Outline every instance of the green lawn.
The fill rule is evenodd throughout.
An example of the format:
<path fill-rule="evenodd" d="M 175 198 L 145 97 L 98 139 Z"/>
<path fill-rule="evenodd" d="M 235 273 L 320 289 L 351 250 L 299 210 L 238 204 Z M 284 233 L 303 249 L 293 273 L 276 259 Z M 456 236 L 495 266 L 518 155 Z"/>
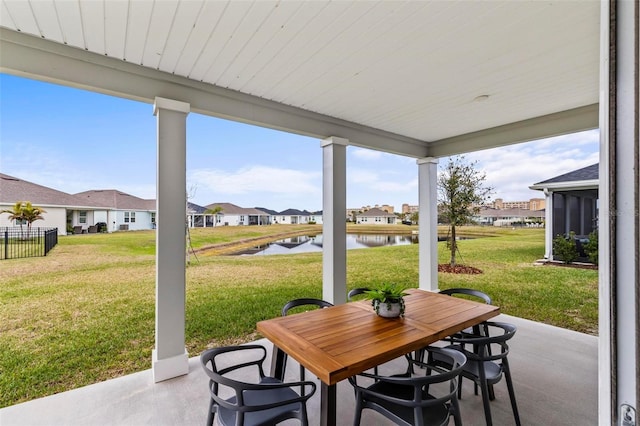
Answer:
<path fill-rule="evenodd" d="M 5 406 L 150 368 L 154 343 L 155 287 L 155 233 L 143 231 L 61 237 L 58 245 L 47 257 L 1 261 L 0 281 L 0 406 Z M 200 251 L 187 270 L 186 346 L 192 356 L 211 346 L 249 341 L 259 337 L 254 329 L 257 321 L 277 316 L 286 300 L 299 297 L 321 297 L 322 257 L 320 253 L 252 257 L 214 256 Z M 491 232 L 497 236 L 461 241 L 459 262 L 482 269 L 482 275 L 463 275 L 439 274 L 440 288 L 463 286 L 476 288 L 489 293 L 505 313 L 589 333 L 597 331 L 598 271 L 546 266 L 533 266 L 533 261 L 541 257 L 544 250 L 544 231 L 540 229 L 506 229 L 470 228 L 476 235 Z M 391 282 L 416 287 L 418 283 L 418 247 L 414 245 L 348 251 L 348 288 Z M 270 231 L 285 234 L 296 228 L 281 225 L 270 227 L 232 227 L 192 230 L 192 246 L 197 249 L 249 238 L 265 238 Z M 440 243 L 440 263 L 448 261 L 445 246 Z M 310 233 L 322 230 L 317 226 L 304 230 Z M 400 226 L 392 229 L 411 230 Z"/>

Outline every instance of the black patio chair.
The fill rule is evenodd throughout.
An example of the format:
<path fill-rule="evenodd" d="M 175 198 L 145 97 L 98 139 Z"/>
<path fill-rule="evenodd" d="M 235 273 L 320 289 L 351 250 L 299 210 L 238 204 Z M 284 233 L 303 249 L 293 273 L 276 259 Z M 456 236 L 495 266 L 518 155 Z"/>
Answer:
<path fill-rule="evenodd" d="M 347 296 L 348 300 L 349 301 L 353 301 L 354 297 L 365 294 L 365 293 L 371 289 L 362 287 L 360 288 L 356 288 L 349 291 Z"/>
<path fill-rule="evenodd" d="M 475 334 L 467 334 L 463 332 L 450 338 L 453 344 L 447 347 L 461 352 L 468 358 L 460 376 L 460 385 L 458 389 L 458 398 L 461 399 L 461 384 L 462 376 L 471 380 L 481 389 L 487 426 L 492 426 L 490 402 L 494 397 L 491 387 L 505 378 L 516 425 L 521 425 L 508 361 L 509 347 L 507 343 L 515 334 L 517 329 L 515 325 L 502 322 L 484 322 L 488 336 L 479 336 Z M 450 365 L 450 361 L 436 353 L 430 353 L 427 364 L 434 364 L 446 367 Z M 467 350 L 470 345 L 474 350 Z M 477 396 L 477 386 L 475 392 Z"/>
<path fill-rule="evenodd" d="M 218 422 L 225 426 L 244 426 L 273 425 L 288 419 L 299 419 L 302 425 L 308 425 L 308 418 L 306 404 L 309 398 L 315 393 L 316 383 L 301 381 L 286 383 L 274 378 L 265 376 L 263 366 L 266 356 L 266 349 L 260 345 L 244 345 L 215 348 L 201 353 L 201 363 L 209 379 L 210 399 L 207 426 L 213 426 L 215 414 L 218 414 Z M 244 378 L 249 370 L 254 370 L 256 380 L 249 382 L 239 380 L 237 372 L 244 369 Z M 300 393 L 296 392 L 297 387 Z"/>
<path fill-rule="evenodd" d="M 297 308 L 305 308 L 302 310 L 308 310 L 320 308 L 325 308 L 335 306 L 331 303 L 320 299 L 312 298 L 300 298 L 289 301 L 285 304 L 281 312 L 282 316 L 287 316 L 292 309 Z M 285 352 L 283 355 L 283 361 L 282 376 L 283 378 L 285 373 L 288 357 L 288 356 Z M 300 364 L 300 380 L 305 380 L 305 368 Z"/>
<path fill-rule="evenodd" d="M 458 378 L 466 361 L 464 354 L 455 350 L 429 347 L 425 349 L 428 353 L 438 354 L 439 358 L 448 360 L 446 366 L 430 365 L 414 360 L 410 357 L 406 357 L 409 363 L 407 370 L 404 374 L 389 376 L 384 376 L 366 373 L 361 373 L 348 379 L 355 390 L 356 401 L 354 425 L 360 424 L 363 409 L 372 409 L 399 425 L 411 426 L 415 425 L 440 426 L 448 425 L 452 415 L 456 426 L 461 426 L 461 420 L 457 397 Z M 427 374 L 418 376 L 412 375 L 413 365 L 425 368 Z M 368 386 L 363 382 L 373 382 Z"/>
<path fill-rule="evenodd" d="M 453 288 L 449 289 L 443 289 L 438 293 L 456 297 L 458 296 L 462 296 L 471 300 L 478 301 L 478 302 L 482 301 L 486 304 L 491 305 L 492 301 L 491 297 L 487 294 L 481 291 L 475 289 L 467 288 Z M 471 334 L 484 335 L 484 336 L 488 335 L 488 331 L 484 325 L 480 324 L 475 326 L 472 328 L 464 330 L 464 333 Z"/>
<path fill-rule="evenodd" d="M 441 294 L 452 295 L 450 296 L 461 295 L 471 296 L 474 298 L 482 300 L 485 303 L 491 305 L 492 301 L 491 297 L 485 293 L 481 291 L 469 288 L 452 288 L 450 289 L 444 289 L 439 292 Z"/>

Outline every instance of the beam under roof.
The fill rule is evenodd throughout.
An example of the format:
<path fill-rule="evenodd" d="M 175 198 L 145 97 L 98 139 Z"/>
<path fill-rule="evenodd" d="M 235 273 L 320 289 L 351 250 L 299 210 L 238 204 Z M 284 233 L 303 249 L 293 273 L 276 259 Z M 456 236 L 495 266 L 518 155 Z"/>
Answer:
<path fill-rule="evenodd" d="M 156 96 L 188 102 L 193 112 L 321 139 L 336 136 L 348 139 L 351 145 L 417 158 L 442 157 L 598 128 L 598 104 L 591 105 L 436 141 L 423 141 L 306 110 L 152 69 L 0 27 L 0 72 L 17 75 L 152 104 Z"/>

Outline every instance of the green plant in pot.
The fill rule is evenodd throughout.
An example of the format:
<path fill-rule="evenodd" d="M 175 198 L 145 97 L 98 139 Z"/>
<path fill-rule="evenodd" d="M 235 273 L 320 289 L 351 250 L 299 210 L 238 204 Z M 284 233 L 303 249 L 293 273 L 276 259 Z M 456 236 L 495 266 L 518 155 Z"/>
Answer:
<path fill-rule="evenodd" d="M 393 318 L 401 316 L 404 316 L 405 306 L 404 299 L 403 297 L 407 295 L 403 287 L 389 283 L 384 283 L 380 288 L 368 290 L 364 293 L 367 299 L 371 300 L 372 305 L 377 315 L 388 318 Z"/>

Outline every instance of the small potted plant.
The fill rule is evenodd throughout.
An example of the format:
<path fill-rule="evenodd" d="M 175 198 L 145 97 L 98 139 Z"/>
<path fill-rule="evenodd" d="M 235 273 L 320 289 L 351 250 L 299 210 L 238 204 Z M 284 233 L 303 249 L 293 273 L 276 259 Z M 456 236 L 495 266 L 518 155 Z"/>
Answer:
<path fill-rule="evenodd" d="M 364 293 L 367 299 L 370 299 L 375 312 L 379 316 L 387 318 L 394 318 L 404 316 L 405 305 L 403 296 L 407 295 L 402 287 L 389 283 L 385 283 L 380 288 L 368 290 Z"/>

